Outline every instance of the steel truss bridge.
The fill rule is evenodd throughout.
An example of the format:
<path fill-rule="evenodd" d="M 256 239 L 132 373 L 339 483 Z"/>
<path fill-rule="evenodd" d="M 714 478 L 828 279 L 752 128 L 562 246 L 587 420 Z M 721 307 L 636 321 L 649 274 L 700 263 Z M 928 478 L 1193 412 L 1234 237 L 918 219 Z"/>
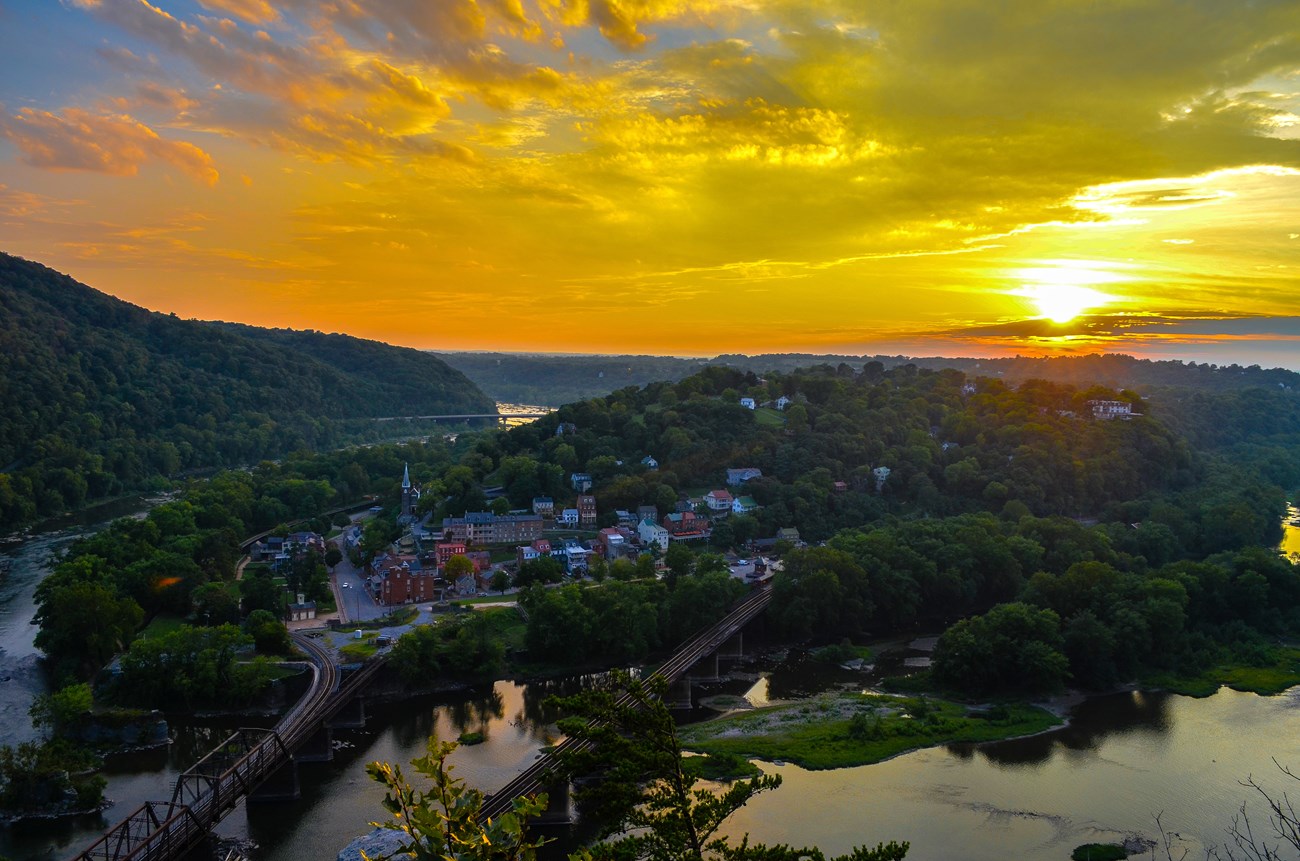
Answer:
<path fill-rule="evenodd" d="M 293 754 L 326 722 L 359 694 L 382 664 L 382 659 L 371 661 L 344 675 L 325 646 L 308 637 L 294 634 L 294 640 L 312 659 L 313 679 L 310 689 L 273 729 L 241 728 L 178 778 L 169 801 L 146 802 L 74 858 L 78 861 L 176 861 L 195 848 L 224 816 L 245 800 L 256 796 L 259 787 L 276 772 L 293 765 Z M 766 608 L 771 598 L 771 588 L 761 588 L 738 603 L 722 620 L 688 640 L 653 674 L 670 684 L 684 678 L 688 670 L 721 647 Z M 545 791 L 556 756 L 586 743 L 568 738 L 551 753 L 536 762 L 484 802 L 483 814 L 494 818 L 510 810 L 513 798 Z"/>
<path fill-rule="evenodd" d="M 293 764 L 293 753 L 317 731 L 318 727 L 358 695 L 383 662 L 376 659 L 344 675 L 325 646 L 306 636 L 294 635 L 294 641 L 311 657 L 314 678 L 310 689 L 273 729 L 239 729 L 196 764 L 177 778 L 170 801 L 146 802 L 77 856 L 75 861 L 172 861 L 180 858 L 197 846 L 217 823 L 277 771 Z"/>

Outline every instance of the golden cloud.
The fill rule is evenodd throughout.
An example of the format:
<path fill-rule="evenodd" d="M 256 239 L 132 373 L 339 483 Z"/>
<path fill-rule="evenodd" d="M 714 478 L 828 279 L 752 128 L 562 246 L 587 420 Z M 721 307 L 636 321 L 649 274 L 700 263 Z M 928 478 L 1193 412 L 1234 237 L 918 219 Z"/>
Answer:
<path fill-rule="evenodd" d="M 53 170 L 81 170 L 124 176 L 135 176 L 143 164 L 156 161 L 172 165 L 201 183 L 214 186 L 220 178 L 210 155 L 190 142 L 164 140 L 149 127 L 125 115 L 97 116 L 77 108 L 67 108 L 62 115 L 23 107 L 17 114 L 0 121 L 0 131 L 23 151 L 25 162 L 35 167 Z"/>

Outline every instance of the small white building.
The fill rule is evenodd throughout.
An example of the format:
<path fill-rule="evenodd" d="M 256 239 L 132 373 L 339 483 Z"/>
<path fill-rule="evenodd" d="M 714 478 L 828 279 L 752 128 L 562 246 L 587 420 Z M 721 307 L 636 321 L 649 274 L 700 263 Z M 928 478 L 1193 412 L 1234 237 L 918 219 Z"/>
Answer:
<path fill-rule="evenodd" d="M 775 401 L 775 408 L 778 410 L 784 411 L 792 402 L 790 398 L 783 395 Z"/>
<path fill-rule="evenodd" d="M 748 496 L 734 498 L 732 505 L 732 512 L 737 515 L 745 515 L 757 510 L 759 506 L 753 498 Z"/>
<path fill-rule="evenodd" d="M 872 470 L 876 483 L 876 490 L 878 493 L 882 491 L 884 485 L 892 471 L 891 469 L 885 466 L 880 466 Z"/>
<path fill-rule="evenodd" d="M 659 465 L 658 461 L 651 455 L 648 455 L 639 462 L 648 470 L 653 471 L 658 469 Z"/>
<path fill-rule="evenodd" d="M 1094 418 L 1102 420 L 1108 420 L 1118 418 L 1127 418 L 1132 417 L 1132 405 L 1126 401 L 1104 400 L 1091 400 L 1087 402 L 1092 411 Z"/>
<path fill-rule="evenodd" d="M 637 530 L 642 545 L 646 547 L 657 546 L 662 553 L 667 551 L 670 539 L 670 535 L 667 529 L 647 516 L 639 524 Z"/>
<path fill-rule="evenodd" d="M 577 508 L 567 508 L 562 510 L 561 514 L 556 518 L 557 524 L 572 528 L 576 528 L 579 523 L 579 512 Z"/>
<path fill-rule="evenodd" d="M 754 399 L 750 397 L 742 397 L 739 402 L 741 406 L 751 410 L 756 409 L 756 403 Z"/>

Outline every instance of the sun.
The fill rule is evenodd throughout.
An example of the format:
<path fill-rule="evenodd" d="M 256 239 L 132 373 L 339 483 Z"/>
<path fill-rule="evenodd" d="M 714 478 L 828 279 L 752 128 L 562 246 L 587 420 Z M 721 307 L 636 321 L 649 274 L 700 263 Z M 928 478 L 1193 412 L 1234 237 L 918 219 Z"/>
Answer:
<path fill-rule="evenodd" d="M 1086 287 L 1054 284 L 1050 285 L 1036 285 L 1025 288 L 1017 293 L 1031 300 L 1038 308 L 1040 315 L 1058 323 L 1068 323 L 1086 311 L 1111 301 L 1107 295 Z"/>
<path fill-rule="evenodd" d="M 1014 270 L 1011 275 L 1025 286 L 1011 293 L 1028 300 L 1036 306 L 1040 316 L 1059 324 L 1068 323 L 1087 311 L 1114 302 L 1116 298 L 1086 285 L 1109 284 L 1124 280 L 1122 275 L 1078 261 L 1043 261 L 1049 265 Z"/>

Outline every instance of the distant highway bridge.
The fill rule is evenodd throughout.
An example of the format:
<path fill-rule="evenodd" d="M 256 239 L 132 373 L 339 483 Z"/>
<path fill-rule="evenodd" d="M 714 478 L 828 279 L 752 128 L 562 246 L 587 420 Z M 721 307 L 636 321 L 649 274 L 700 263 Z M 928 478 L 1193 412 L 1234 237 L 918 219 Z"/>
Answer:
<path fill-rule="evenodd" d="M 377 417 L 370 419 L 377 422 L 387 422 L 408 420 L 461 421 L 477 419 L 497 419 L 501 420 L 516 419 L 536 419 L 555 411 L 551 409 L 535 411 L 526 412 L 468 414 L 444 415 L 424 415 Z"/>

